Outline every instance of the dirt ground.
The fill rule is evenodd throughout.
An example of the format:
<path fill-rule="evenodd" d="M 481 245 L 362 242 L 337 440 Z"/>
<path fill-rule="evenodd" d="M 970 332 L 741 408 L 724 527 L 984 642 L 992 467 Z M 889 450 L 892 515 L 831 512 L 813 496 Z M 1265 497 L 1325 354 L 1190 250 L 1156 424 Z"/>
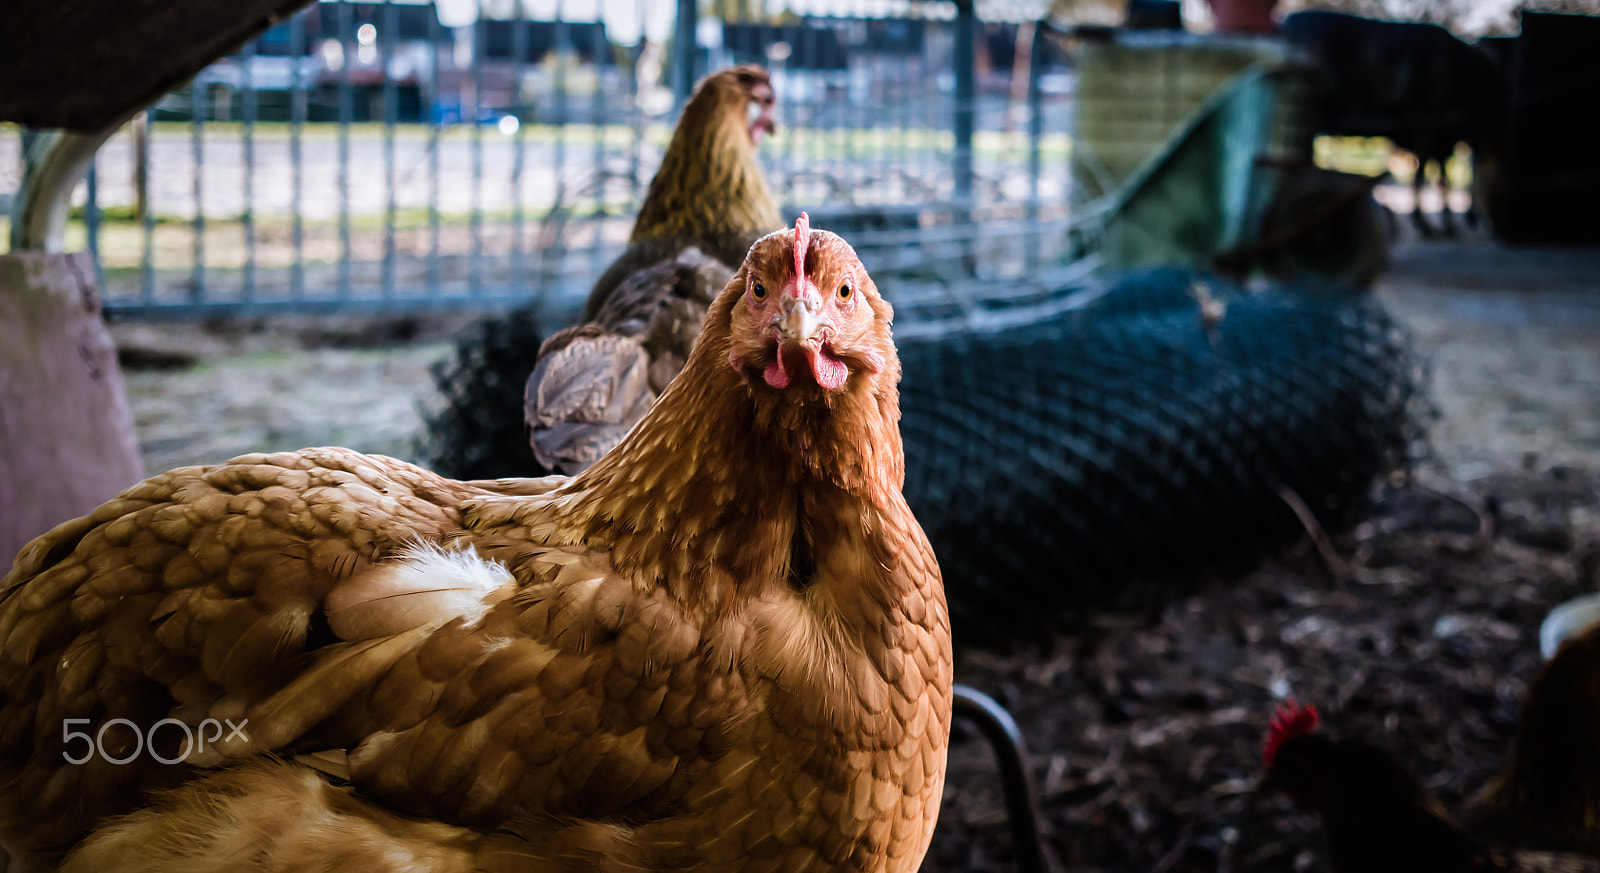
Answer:
<path fill-rule="evenodd" d="M 1326 871 L 1314 818 L 1256 790 L 1262 732 L 1274 702 L 1290 695 L 1319 705 L 1332 734 L 1365 738 L 1403 754 L 1429 789 L 1457 808 L 1493 774 L 1505 757 L 1523 687 L 1538 665 L 1537 624 L 1559 601 L 1600 586 L 1600 250 L 1513 250 L 1479 242 L 1403 244 L 1378 289 L 1432 361 L 1432 453 L 1413 482 L 1388 488 L 1372 521 L 1334 537 L 1334 563 L 1304 544 L 1243 579 L 1216 579 L 1200 592 L 1143 615 L 1085 615 L 1046 646 L 1010 653 L 962 652 L 956 678 L 993 694 L 1013 712 L 1026 738 L 1050 851 L 1060 871 Z M 427 368 L 448 353 L 447 338 L 460 324 L 436 319 L 395 327 L 319 321 L 217 326 L 123 323 L 112 328 L 131 365 L 126 382 L 149 470 L 219 460 L 244 452 L 332 443 L 409 458 L 431 390 Z M 957 730 L 943 811 L 926 870 L 1010 870 L 1013 854 L 990 753 L 974 733 Z M 175 354 L 194 357 L 195 366 L 173 369 Z"/>
<path fill-rule="evenodd" d="M 1082 627 L 1037 649 L 1000 655 L 971 651 L 958 659 L 957 679 L 995 694 L 1014 714 L 1028 741 L 1049 847 L 1061 870 L 1216 871 L 1327 871 L 1315 817 L 1257 789 L 1262 733 L 1275 702 L 1290 696 L 1318 705 L 1333 736 L 1364 738 L 1398 754 L 1449 807 L 1461 812 L 1506 759 L 1523 688 L 1539 665 L 1537 627 L 1552 606 L 1600 587 L 1600 251 L 1515 251 L 1481 244 L 1434 243 L 1403 246 L 1377 289 L 1432 361 L 1432 453 L 1413 483 L 1387 488 L 1372 520 L 1334 539 L 1337 569 L 1305 544 L 1241 580 L 1223 578 L 1153 614 L 1081 616 Z M 954 745 L 950 784 L 928 869 L 1008 869 L 1011 856 L 992 760 L 980 741 Z"/>

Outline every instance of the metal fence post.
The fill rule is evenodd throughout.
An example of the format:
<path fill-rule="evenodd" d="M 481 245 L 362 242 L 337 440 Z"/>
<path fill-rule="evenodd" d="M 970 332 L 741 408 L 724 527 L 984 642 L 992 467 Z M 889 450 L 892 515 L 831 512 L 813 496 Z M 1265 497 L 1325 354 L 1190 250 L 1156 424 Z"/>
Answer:
<path fill-rule="evenodd" d="M 242 120 L 241 143 L 243 163 L 243 208 L 240 219 L 245 239 L 245 263 L 241 283 L 241 297 L 246 300 L 254 300 L 257 289 L 257 238 L 255 216 L 255 125 L 258 113 L 258 105 L 253 73 L 257 48 L 256 40 L 252 40 L 240 51 L 241 79 L 240 95 Z"/>
<path fill-rule="evenodd" d="M 25 168 L 28 153 L 36 139 L 42 135 L 42 131 L 34 128 L 23 127 L 19 130 L 20 148 L 20 154 Z"/>
<path fill-rule="evenodd" d="M 400 43 L 398 10 L 392 0 L 385 0 L 382 7 L 382 27 L 379 39 L 381 62 L 383 66 L 383 154 L 385 181 L 387 192 L 384 216 L 384 250 L 382 268 L 382 292 L 385 297 L 393 297 L 396 289 L 397 228 L 396 129 L 398 121 L 398 90 L 391 71 L 396 61 L 396 51 Z"/>
<path fill-rule="evenodd" d="M 969 274 L 975 271 L 973 247 L 975 229 L 972 224 L 972 210 L 974 206 L 974 166 L 973 144 L 976 96 L 975 79 L 975 42 L 977 34 L 977 19 L 974 0 L 956 0 L 957 14 L 954 26 L 953 65 L 955 82 L 953 178 L 958 220 L 973 230 L 964 247 L 963 258 L 964 266 Z"/>
<path fill-rule="evenodd" d="M 95 160 L 92 156 L 85 178 L 86 190 L 86 200 L 84 216 L 87 238 L 87 248 L 98 266 L 99 260 L 99 247 L 100 219 L 98 187 L 98 176 Z"/>
<path fill-rule="evenodd" d="M 143 304 L 153 304 L 155 296 L 154 248 L 155 217 L 153 204 L 149 198 L 148 184 L 151 135 L 155 111 L 152 106 L 136 114 L 134 127 L 135 197 L 137 216 L 141 226 L 140 287 L 140 299 Z"/>
<path fill-rule="evenodd" d="M 1042 148 L 1043 120 L 1041 79 L 1044 67 L 1043 53 L 1046 47 L 1047 21 L 1041 21 L 1034 24 L 1029 57 L 1027 101 L 1029 121 L 1029 145 L 1028 162 L 1029 196 L 1026 210 L 1029 226 L 1027 237 L 1026 263 L 1030 270 L 1037 270 L 1040 262 L 1041 236 L 1038 224 L 1040 205 L 1040 187 L 1042 168 Z"/>
<path fill-rule="evenodd" d="M 146 110 L 135 114 L 132 121 L 131 132 L 133 143 L 133 196 L 134 200 L 133 215 L 134 219 L 143 222 L 149 208 L 148 189 L 149 115 L 154 110 Z"/>
<path fill-rule="evenodd" d="M 512 39 L 512 113 L 518 120 L 513 146 L 513 161 L 511 171 L 512 205 L 511 258 L 509 284 L 514 293 L 524 287 L 524 171 L 526 155 L 526 136 L 528 128 L 536 119 L 537 114 L 524 103 L 523 85 L 529 52 L 529 25 L 524 4 L 520 3 L 514 5 Z"/>
<path fill-rule="evenodd" d="M 477 16 L 471 26 L 472 62 L 471 80 L 472 102 L 470 114 L 463 108 L 463 119 L 469 126 L 469 144 L 472 179 L 470 189 L 469 213 L 470 257 L 468 267 L 468 293 L 476 297 L 483 292 L 483 182 L 484 168 L 482 135 L 484 118 L 482 116 L 488 107 L 484 95 L 484 61 L 487 56 L 488 24 L 481 1 Z"/>
<path fill-rule="evenodd" d="M 428 217 L 428 251 L 426 264 L 427 286 L 432 294 L 441 295 L 440 253 L 441 221 L 439 205 L 441 191 L 440 176 L 440 158 L 445 130 L 441 96 L 440 45 L 442 27 L 436 11 L 427 18 L 428 45 L 431 56 L 429 71 L 430 106 L 429 111 L 430 137 L 427 155 L 429 184 Z"/>
<path fill-rule="evenodd" d="M 676 110 L 680 111 L 689 98 L 695 79 L 695 73 L 698 8 L 698 0 L 678 0 L 678 15 L 673 40 L 672 82 Z"/>
<path fill-rule="evenodd" d="M 339 3 L 336 20 L 336 35 L 341 51 L 337 82 L 338 214 L 338 233 L 340 241 L 340 256 L 338 266 L 338 295 L 340 299 L 350 298 L 352 288 L 352 249 L 350 185 L 350 130 L 353 118 L 353 101 L 351 69 L 356 51 L 354 40 L 353 5 L 349 3 Z"/>
<path fill-rule="evenodd" d="M 192 186 L 194 213 L 191 225 L 192 231 L 192 276 L 189 298 L 192 303 L 201 303 L 205 298 L 206 287 L 205 264 L 205 217 L 203 201 L 203 126 L 205 113 L 203 85 L 195 81 L 190 83 L 190 100 L 191 122 L 190 142 L 193 173 Z"/>
<path fill-rule="evenodd" d="M 290 298 L 297 301 L 305 294 L 303 196 L 303 164 L 302 135 L 308 112 L 307 87 L 303 77 L 304 65 L 307 56 L 306 11 L 302 10 L 290 19 L 291 97 L 289 139 L 291 174 L 292 260 L 290 271 Z"/>

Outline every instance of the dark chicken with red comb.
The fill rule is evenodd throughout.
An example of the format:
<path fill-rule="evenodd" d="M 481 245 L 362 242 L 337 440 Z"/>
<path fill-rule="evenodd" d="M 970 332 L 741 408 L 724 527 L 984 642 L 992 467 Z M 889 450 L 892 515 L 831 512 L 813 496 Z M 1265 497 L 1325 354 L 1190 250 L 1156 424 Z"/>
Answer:
<path fill-rule="evenodd" d="M 1324 825 L 1329 863 L 1337 873 L 1466 873 L 1470 871 L 1503 871 L 1519 873 L 1595 873 L 1600 870 L 1600 859 L 1584 855 L 1543 852 L 1499 851 L 1464 831 L 1399 762 L 1381 748 L 1359 740 L 1334 740 L 1315 731 L 1320 719 L 1316 709 L 1289 702 L 1273 715 L 1263 746 L 1264 786 L 1283 791 L 1298 805 L 1317 811 Z"/>

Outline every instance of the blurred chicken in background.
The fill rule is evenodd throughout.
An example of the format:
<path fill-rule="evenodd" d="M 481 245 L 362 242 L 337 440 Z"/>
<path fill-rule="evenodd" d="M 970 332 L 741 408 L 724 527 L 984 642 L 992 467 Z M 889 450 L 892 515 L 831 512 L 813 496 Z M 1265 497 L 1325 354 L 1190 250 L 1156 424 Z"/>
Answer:
<path fill-rule="evenodd" d="M 775 127 L 772 116 L 774 93 L 765 70 L 748 64 L 715 73 L 702 80 L 687 105 L 635 223 L 628 248 L 594 284 L 581 323 L 551 336 L 543 345 L 524 394 L 533 456 L 546 468 L 573 475 L 595 462 L 637 422 L 684 365 L 709 305 L 728 280 L 755 239 L 781 226 L 781 218 L 757 160 L 757 145 Z"/>
<path fill-rule="evenodd" d="M 453 365 L 437 369 L 434 377 L 448 404 L 430 420 L 424 453 L 437 471 L 462 478 L 490 478 L 552 472 L 578 473 L 621 439 L 683 366 L 707 310 L 757 238 L 782 227 L 782 220 L 757 158 L 758 143 L 774 130 L 774 93 L 766 70 L 751 64 L 714 72 L 700 82 L 684 110 L 633 227 L 628 247 L 593 285 L 580 324 L 557 333 L 540 344 L 541 326 L 530 310 L 487 322 L 458 341 Z M 526 458 L 528 462 L 508 468 L 507 458 Z"/>

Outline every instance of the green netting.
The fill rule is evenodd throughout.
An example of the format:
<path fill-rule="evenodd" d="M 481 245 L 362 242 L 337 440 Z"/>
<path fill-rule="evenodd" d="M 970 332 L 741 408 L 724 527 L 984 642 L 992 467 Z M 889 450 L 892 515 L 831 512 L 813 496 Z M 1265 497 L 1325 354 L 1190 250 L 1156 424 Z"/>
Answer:
<path fill-rule="evenodd" d="M 1251 293 L 1227 282 L 1170 269 L 1124 274 L 1094 306 L 998 333 L 954 333 L 901 343 L 903 431 L 907 454 L 906 496 L 938 552 L 957 630 L 972 641 L 1001 639 L 1076 607 L 1128 600 L 1148 584 L 1240 569 L 1301 535 L 1304 528 L 1282 495 L 1287 487 L 1329 526 L 1352 521 L 1375 477 L 1406 465 L 1421 441 L 1422 371 L 1407 338 L 1376 300 L 1352 292 L 1278 287 Z M 1198 280 L 1227 310 L 1208 327 L 1191 289 Z"/>

